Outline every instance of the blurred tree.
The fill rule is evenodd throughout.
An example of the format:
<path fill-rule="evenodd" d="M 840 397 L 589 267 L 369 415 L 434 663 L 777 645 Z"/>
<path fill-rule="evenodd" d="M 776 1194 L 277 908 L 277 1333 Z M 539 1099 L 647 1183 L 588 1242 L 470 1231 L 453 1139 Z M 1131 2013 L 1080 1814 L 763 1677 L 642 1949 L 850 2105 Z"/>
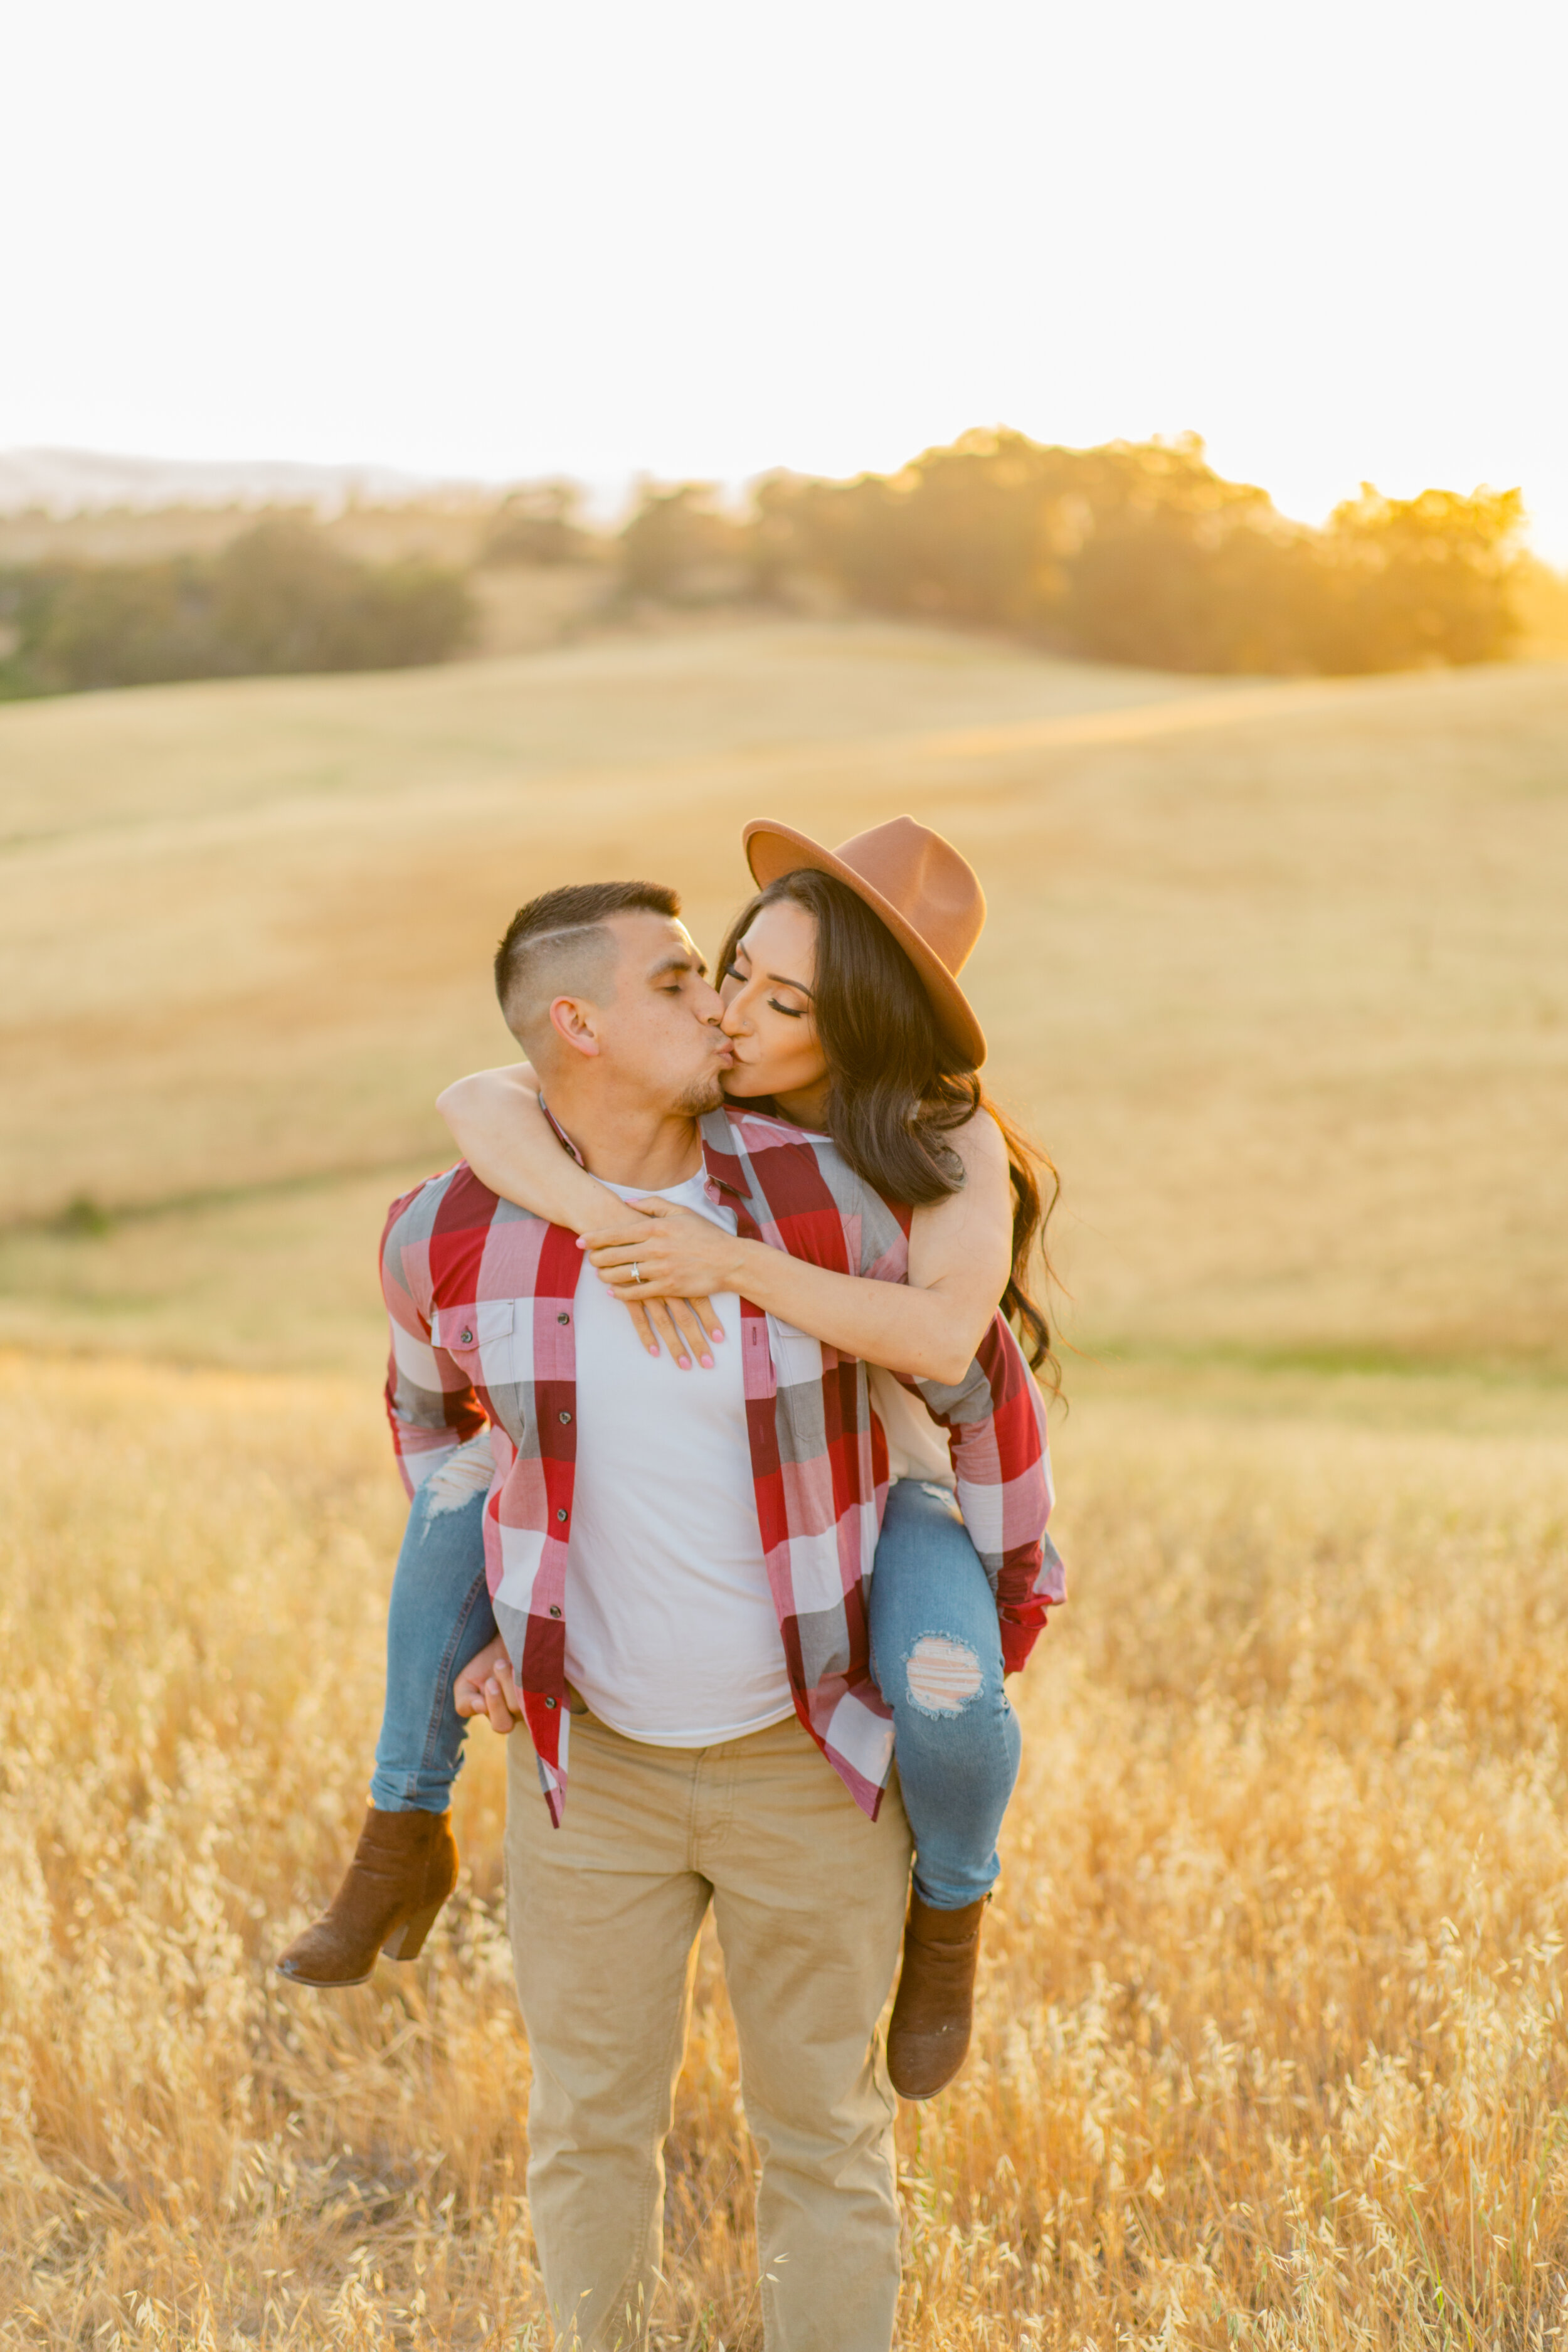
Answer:
<path fill-rule="evenodd" d="M 1281 672 L 1303 667 L 1299 604 L 1305 532 L 1280 519 L 1264 490 L 1224 479 L 1208 466 L 1201 439 L 1189 434 L 1171 442 L 1118 443 L 1087 453 L 1080 494 L 1081 522 L 1058 612 L 1064 634 L 1076 649 L 1103 658 L 1184 671 Z"/>
<path fill-rule="evenodd" d="M 414 666 L 443 658 L 462 644 L 472 611 L 468 593 L 459 575 L 423 562 L 405 560 L 384 565 L 364 564 L 337 550 L 315 526 L 290 518 L 267 519 L 221 551 L 209 567 L 215 633 L 226 665 L 258 673 L 342 670 Z"/>
<path fill-rule="evenodd" d="M 184 555 L 139 564 L 55 565 L 11 575 L 9 601 L 16 645 L 8 665 L 11 690 L 58 691 L 208 677 L 400 667 L 441 660 L 461 646 L 472 625 L 472 600 L 461 575 L 420 562 L 364 565 L 337 550 L 315 524 L 297 516 L 268 516 L 211 556 Z"/>
<path fill-rule="evenodd" d="M 1519 580 L 1524 513 L 1521 492 L 1479 489 L 1470 496 L 1431 488 L 1408 500 L 1390 499 L 1364 483 L 1358 497 L 1336 508 L 1321 545 L 1324 586 L 1314 635 L 1318 667 L 1336 672 L 1377 671 L 1430 664 L 1468 664 L 1500 658 L 1511 650 L 1521 629 L 1513 594 Z"/>
<path fill-rule="evenodd" d="M 754 578 L 762 593 L 787 597 L 795 581 L 825 580 L 864 606 L 999 627 L 1091 657 L 1188 671 L 1275 673 L 1353 670 L 1495 658 L 1512 645 L 1521 506 L 1517 493 L 1427 491 L 1413 501 L 1387 501 L 1370 489 L 1341 509 L 1322 533 L 1285 520 L 1262 489 L 1219 477 L 1196 436 L 1074 450 L 1037 444 L 1011 430 L 983 430 L 926 453 L 897 474 L 834 483 L 774 473 L 756 486 L 752 532 Z"/>
<path fill-rule="evenodd" d="M 479 561 L 485 565 L 554 566 L 584 560 L 593 552 L 593 540 L 581 522 L 582 492 L 574 482 L 559 478 L 518 487 L 502 499 L 484 540 Z"/>
<path fill-rule="evenodd" d="M 689 482 L 665 488 L 646 486 L 637 509 L 620 535 L 623 579 L 629 593 L 675 604 L 700 604 L 721 602 L 750 592 L 754 577 L 747 526 L 722 512 L 715 484 Z"/>
<path fill-rule="evenodd" d="M 769 593 L 796 574 L 838 580 L 854 600 L 871 606 L 1012 627 L 1037 627 L 1061 593 L 1061 578 L 1055 553 L 1053 501 L 1059 488 L 1052 460 L 1058 456 L 1016 434 L 975 432 L 946 449 L 931 450 L 894 477 L 862 476 L 847 483 L 827 483 L 779 474 L 765 478 L 755 492 L 759 582 Z"/>
<path fill-rule="evenodd" d="M 45 692 L 150 682 L 214 674 L 216 656 L 198 560 L 179 556 L 138 565 L 49 565 L 13 576 L 13 590 L 17 641 L 10 666 L 15 690 Z"/>

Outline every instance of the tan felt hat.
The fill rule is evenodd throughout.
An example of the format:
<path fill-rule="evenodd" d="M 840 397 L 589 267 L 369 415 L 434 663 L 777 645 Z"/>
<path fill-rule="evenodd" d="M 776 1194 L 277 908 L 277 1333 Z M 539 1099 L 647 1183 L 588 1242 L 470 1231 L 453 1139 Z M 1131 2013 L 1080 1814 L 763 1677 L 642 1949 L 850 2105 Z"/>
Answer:
<path fill-rule="evenodd" d="M 760 887 L 805 866 L 837 877 L 879 915 L 910 960 L 929 994 L 944 1034 L 972 1068 L 983 1065 L 987 1050 L 983 1030 L 956 981 L 984 927 L 987 907 L 978 877 L 967 862 L 942 835 L 905 815 L 867 830 L 829 851 L 789 825 L 769 820 L 752 821 L 742 836 L 752 871 Z"/>

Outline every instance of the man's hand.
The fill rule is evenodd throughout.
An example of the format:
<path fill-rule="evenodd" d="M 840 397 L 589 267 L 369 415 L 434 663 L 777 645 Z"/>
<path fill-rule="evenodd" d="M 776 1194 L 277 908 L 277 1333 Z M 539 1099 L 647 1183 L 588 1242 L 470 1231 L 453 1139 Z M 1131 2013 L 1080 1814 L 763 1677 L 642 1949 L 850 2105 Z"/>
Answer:
<path fill-rule="evenodd" d="M 462 1667 L 454 1683 L 454 1703 L 458 1716 L 466 1717 L 486 1716 L 496 1733 L 510 1734 L 523 1715 L 504 1640 L 499 1635 Z"/>

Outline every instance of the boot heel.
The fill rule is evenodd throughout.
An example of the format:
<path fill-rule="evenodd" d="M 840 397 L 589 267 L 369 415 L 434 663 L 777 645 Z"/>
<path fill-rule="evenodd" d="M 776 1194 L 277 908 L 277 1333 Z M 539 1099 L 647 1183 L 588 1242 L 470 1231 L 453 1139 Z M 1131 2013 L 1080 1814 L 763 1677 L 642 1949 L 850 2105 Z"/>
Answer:
<path fill-rule="evenodd" d="M 384 1958 L 411 1962 L 417 1958 L 442 1906 L 442 1901 L 437 1901 L 409 1916 L 392 1934 L 382 1948 Z"/>

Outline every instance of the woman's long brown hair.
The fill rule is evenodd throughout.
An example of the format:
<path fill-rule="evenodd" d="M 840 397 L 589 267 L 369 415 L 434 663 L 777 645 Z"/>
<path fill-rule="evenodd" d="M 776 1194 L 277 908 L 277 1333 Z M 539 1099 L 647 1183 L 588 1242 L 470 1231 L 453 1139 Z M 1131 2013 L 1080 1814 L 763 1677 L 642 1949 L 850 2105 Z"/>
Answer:
<path fill-rule="evenodd" d="M 827 1128 L 848 1164 L 886 1198 L 915 1206 L 931 1203 L 962 1189 L 963 1163 L 948 1139 L 983 1108 L 995 1120 L 1006 1144 L 1014 1203 L 1011 1276 L 1000 1304 L 1053 1394 L 1060 1394 L 1060 1371 L 1046 1312 L 1027 1286 L 1037 1255 L 1047 1283 L 1052 1279 L 1046 1233 L 1061 1188 L 1054 1163 L 985 1095 L 977 1073 L 944 1038 L 915 967 L 885 925 L 857 894 L 834 877 L 807 867 L 777 878 L 747 903 L 731 925 L 720 957 L 721 976 L 730 971 L 741 940 L 762 908 L 787 898 L 813 915 L 818 927 L 813 1009 L 830 1081 Z"/>

